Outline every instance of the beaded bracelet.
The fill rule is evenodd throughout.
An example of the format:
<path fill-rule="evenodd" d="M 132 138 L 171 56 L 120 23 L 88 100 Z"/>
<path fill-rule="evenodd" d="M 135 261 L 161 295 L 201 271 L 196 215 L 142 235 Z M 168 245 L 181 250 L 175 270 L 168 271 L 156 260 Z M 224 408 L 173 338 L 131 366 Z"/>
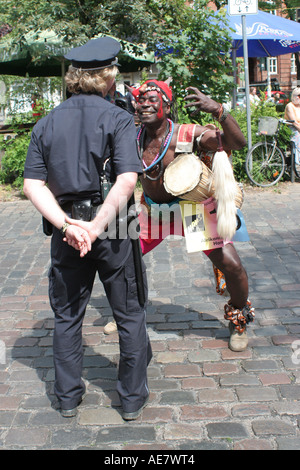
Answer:
<path fill-rule="evenodd" d="M 219 107 L 218 115 L 217 117 L 213 116 L 216 121 L 220 122 L 224 121 L 227 117 L 229 112 L 228 109 L 221 104 L 220 105 L 220 109 Z"/>
<path fill-rule="evenodd" d="M 219 119 L 219 123 L 220 122 L 224 121 L 227 117 L 229 113 L 229 109 L 225 106 L 222 105 L 223 110 L 222 114 Z"/>

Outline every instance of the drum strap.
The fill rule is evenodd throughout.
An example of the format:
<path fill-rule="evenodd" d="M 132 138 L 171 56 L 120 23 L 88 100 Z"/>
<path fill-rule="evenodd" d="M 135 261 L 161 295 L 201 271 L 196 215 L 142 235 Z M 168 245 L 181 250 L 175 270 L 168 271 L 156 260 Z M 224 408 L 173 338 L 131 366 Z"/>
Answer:
<path fill-rule="evenodd" d="M 191 153 L 193 152 L 194 142 L 194 136 L 195 132 L 196 124 L 182 124 L 179 129 L 175 151 L 175 153 Z"/>

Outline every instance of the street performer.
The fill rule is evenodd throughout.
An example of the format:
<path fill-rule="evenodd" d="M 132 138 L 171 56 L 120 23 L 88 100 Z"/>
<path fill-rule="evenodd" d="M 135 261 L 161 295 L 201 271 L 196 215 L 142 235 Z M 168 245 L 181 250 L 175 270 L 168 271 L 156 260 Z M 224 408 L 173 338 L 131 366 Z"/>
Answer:
<path fill-rule="evenodd" d="M 143 254 L 148 252 L 156 246 L 169 234 L 183 234 L 182 226 L 178 229 L 171 220 L 169 233 L 165 231 L 153 240 L 151 236 L 151 208 L 166 204 L 170 206 L 175 203 L 177 198 L 168 192 L 164 183 L 164 176 L 169 165 L 178 157 L 177 148 L 179 135 L 184 128 L 170 119 L 172 100 L 172 90 L 165 82 L 154 80 L 148 80 L 137 89 L 131 90 L 137 102 L 136 110 L 141 123 L 141 127 L 138 133 L 138 137 L 144 168 L 144 173 L 140 178 L 144 192 L 141 200 L 143 209 L 139 216 L 141 228 L 140 238 Z M 246 330 L 246 324 L 254 319 L 254 311 L 248 298 L 248 277 L 234 246 L 232 242 L 224 240 L 223 246 L 203 251 L 213 263 L 215 272 L 222 277 L 223 272 L 230 299 L 225 306 L 225 318 L 229 320 L 230 337 L 229 346 L 233 351 L 243 351 L 247 346 L 248 342 Z M 220 147 L 220 138 L 223 153 L 240 149 L 247 143 L 235 119 L 228 113 L 224 107 L 195 88 L 188 88 L 193 94 L 186 96 L 186 107 L 196 106 L 197 110 L 209 113 L 222 126 L 222 133 L 218 136 L 215 126 L 210 125 L 206 126 L 196 125 L 192 126 L 192 146 L 195 153 L 199 154 L 203 162 L 211 169 L 213 168 L 214 155 Z M 226 187 L 222 189 L 226 193 Z"/>
<path fill-rule="evenodd" d="M 117 56 L 121 48 L 119 42 L 112 38 L 102 36 L 70 51 L 65 57 L 72 63 L 66 75 L 66 83 L 71 97 L 52 110 L 48 115 L 38 121 L 33 130 L 25 165 L 24 180 L 24 193 L 52 226 L 51 253 L 51 265 L 49 273 L 49 296 L 55 319 L 53 346 L 55 373 L 54 390 L 60 405 L 62 417 L 74 417 L 85 391 L 82 375 L 83 348 L 82 343 L 82 324 L 97 272 L 103 285 L 118 327 L 120 352 L 117 388 L 122 408 L 123 420 L 135 420 L 141 413 L 148 400 L 147 367 L 152 356 L 151 348 L 146 329 L 147 282 L 144 264 L 141 258 L 139 278 L 143 279 L 143 296 L 138 296 L 134 243 L 129 236 L 118 238 L 101 237 L 121 209 L 128 204 L 142 169 L 136 143 L 136 130 L 132 115 L 104 99 L 114 82 L 118 72 Z M 101 182 L 102 170 L 107 159 L 111 161 L 114 184 L 106 195 Z M 74 224 L 82 220 L 83 227 Z"/>
<path fill-rule="evenodd" d="M 138 131 L 138 140 L 144 169 L 140 180 L 144 191 L 141 200 L 141 211 L 139 215 L 141 248 L 144 255 L 153 249 L 168 235 L 184 235 L 182 222 L 175 215 L 164 225 L 163 216 L 165 206 L 176 207 L 180 199 L 166 190 L 165 177 L 167 170 L 179 156 L 186 144 L 192 143 L 192 151 L 199 154 L 202 161 L 218 175 L 218 179 L 214 178 L 215 194 L 219 196 L 218 205 L 211 198 L 201 201 L 203 205 L 211 208 L 210 214 L 218 211 L 221 205 L 224 213 L 219 215 L 226 223 L 228 204 L 223 205 L 222 193 L 230 195 L 235 181 L 227 177 L 229 161 L 226 153 L 243 148 L 247 143 L 237 123 L 224 107 L 195 88 L 188 88 L 194 93 L 185 97 L 186 101 L 194 100 L 185 106 L 195 106 L 199 110 L 209 113 L 222 127 L 222 133 L 218 133 L 216 127 L 210 124 L 206 126 L 195 125 L 187 129 L 171 120 L 172 90 L 165 81 L 149 80 L 131 91 L 137 103 L 136 109 L 141 125 Z M 231 297 L 224 307 L 225 319 L 229 320 L 230 339 L 229 346 L 233 351 L 244 351 L 248 344 L 246 325 L 254 319 L 254 310 L 248 298 L 248 277 L 234 246 L 230 239 L 223 240 L 219 237 L 220 247 L 203 250 L 212 262 L 217 280 L 217 292 L 223 294 L 226 289 Z M 116 330 L 114 321 L 105 326 L 108 334 Z M 191 136 L 191 142 L 180 140 L 181 134 Z M 158 220 L 159 225 L 158 230 L 152 230 Z M 214 162 L 218 155 L 218 166 L 214 167 Z M 236 217 L 234 230 L 236 229 Z"/>

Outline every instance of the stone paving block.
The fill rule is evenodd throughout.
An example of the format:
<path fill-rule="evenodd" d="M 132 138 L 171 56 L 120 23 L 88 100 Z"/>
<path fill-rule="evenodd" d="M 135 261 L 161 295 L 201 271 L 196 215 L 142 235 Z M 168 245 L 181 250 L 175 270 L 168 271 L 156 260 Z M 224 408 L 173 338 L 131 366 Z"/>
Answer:
<path fill-rule="evenodd" d="M 224 442 L 216 442 L 209 440 L 197 441 L 189 440 L 191 441 L 186 441 L 180 444 L 179 445 L 178 449 L 180 450 L 199 451 L 220 451 L 228 450 L 230 449 L 230 445 Z"/>
<path fill-rule="evenodd" d="M 196 393 L 191 391 L 183 391 L 179 390 L 177 391 L 165 391 L 161 393 L 160 405 L 161 404 L 163 405 L 168 404 L 175 404 L 192 403 L 196 403 Z"/>
<path fill-rule="evenodd" d="M 287 415 L 296 416 L 300 416 L 300 402 L 298 401 L 288 401 L 284 400 L 286 401 L 274 403 L 272 404 L 272 408 L 275 412 L 277 414 L 281 416 Z"/>
<path fill-rule="evenodd" d="M 283 384 L 290 384 L 291 380 L 287 373 L 271 373 L 269 374 L 259 374 L 259 378 L 261 382 L 264 386 L 274 385 Z"/>
<path fill-rule="evenodd" d="M 249 386 L 260 385 L 260 381 L 258 380 L 257 376 L 243 373 L 239 374 L 226 375 L 221 377 L 220 378 L 220 383 L 222 387 L 240 385 Z"/>
<path fill-rule="evenodd" d="M 222 350 L 221 354 L 222 360 L 230 360 L 247 359 L 251 359 L 252 357 L 252 352 L 250 349 L 244 350 L 246 351 L 237 352 L 231 351 L 231 350 L 227 348 L 223 350 Z"/>
<path fill-rule="evenodd" d="M 292 385 L 281 385 L 280 388 L 280 392 L 283 398 L 291 400 L 296 400 L 294 401 L 300 400 L 300 385 L 296 385 L 290 384 Z"/>
<path fill-rule="evenodd" d="M 204 436 L 204 428 L 202 424 L 177 423 L 174 423 L 166 425 L 163 437 L 166 441 L 171 440 L 179 440 L 193 439 L 202 440 Z"/>
<path fill-rule="evenodd" d="M 254 402 L 256 403 L 244 404 L 240 404 L 233 406 L 232 411 L 231 409 L 232 416 L 241 417 L 247 417 L 245 416 L 252 417 L 266 415 L 271 415 L 271 411 L 272 407 L 271 405 L 267 405 Z"/>
<path fill-rule="evenodd" d="M 9 395 L 11 396 L 7 396 L 1 397 L 0 404 L 0 410 L 6 411 L 9 410 L 17 410 L 20 405 L 22 401 L 23 397 L 19 395 L 15 396 Z"/>
<path fill-rule="evenodd" d="M 43 395 L 45 390 L 45 385 L 40 381 L 33 382 L 27 381 L 29 382 L 13 382 L 11 386 L 11 393 L 17 395 L 19 394 L 23 396 L 26 395 Z"/>
<path fill-rule="evenodd" d="M 167 407 L 157 406 L 157 407 L 148 405 L 145 409 L 144 409 L 140 419 L 143 423 L 168 423 L 172 422 L 174 412 L 173 408 Z"/>
<path fill-rule="evenodd" d="M 207 431 L 210 438 L 232 439 L 236 439 L 247 438 L 249 434 L 245 426 L 237 422 L 219 422 L 217 423 L 210 423 L 206 425 Z"/>
<path fill-rule="evenodd" d="M 222 402 L 220 403 L 229 402 L 227 403 L 232 402 L 236 400 L 234 392 L 232 390 L 224 389 L 206 389 L 198 392 L 198 398 L 200 403 L 207 402 Z"/>
<path fill-rule="evenodd" d="M 201 370 L 199 366 L 197 365 L 189 364 L 175 365 L 171 365 L 165 366 L 164 373 L 165 377 L 182 377 L 180 378 L 187 377 L 191 377 L 195 376 L 199 377 L 201 374 Z"/>
<path fill-rule="evenodd" d="M 262 420 L 253 421 L 252 424 L 253 430 L 256 435 L 283 435 L 287 435 L 296 434 L 296 429 L 294 425 L 284 421 L 277 419 L 266 419 Z"/>
<path fill-rule="evenodd" d="M 169 350 L 185 350 L 189 351 L 191 350 L 198 349 L 199 345 L 199 342 L 195 340 L 183 339 L 175 341 L 170 341 L 168 342 L 168 346 Z"/>
<path fill-rule="evenodd" d="M 212 321 L 205 320 L 207 321 L 193 321 L 192 323 L 192 327 L 196 329 L 207 329 L 205 328 L 211 329 L 222 328 L 222 324 L 216 320 Z"/>
<path fill-rule="evenodd" d="M 220 362 L 218 363 L 205 363 L 203 366 L 203 374 L 207 376 L 213 376 L 217 375 L 219 376 L 225 374 L 234 374 L 238 373 L 239 369 L 237 365 L 229 363 Z"/>
<path fill-rule="evenodd" d="M 110 425 L 124 424 L 124 422 L 119 411 L 117 409 L 101 407 L 95 408 L 82 408 L 79 412 L 79 416 L 78 421 L 80 425 L 95 425 L 99 426 Z"/>
<path fill-rule="evenodd" d="M 270 360 L 266 359 L 264 360 L 247 360 L 242 362 L 242 365 L 244 369 L 248 372 L 256 372 L 266 370 L 278 370 L 279 367 L 277 362 L 274 360 Z"/>
<path fill-rule="evenodd" d="M 181 322 L 174 323 L 171 321 L 164 323 L 156 324 L 156 329 L 158 332 L 163 331 L 170 331 L 174 330 L 178 331 L 183 330 L 189 330 L 189 324 L 186 322 Z"/>
<path fill-rule="evenodd" d="M 15 428 L 9 430 L 6 437 L 4 441 L 7 448 L 38 448 L 42 447 L 46 444 L 49 434 L 49 429 L 45 427 L 39 427 L 35 427 Z"/>
<path fill-rule="evenodd" d="M 9 427 L 11 426 L 15 416 L 15 412 L 13 411 L 0 411 L 0 427 Z"/>
<path fill-rule="evenodd" d="M 278 450 L 300 450 L 300 441 L 299 437 L 292 438 L 286 437 L 288 438 L 280 437 L 276 439 L 278 447 Z"/>
<path fill-rule="evenodd" d="M 195 378 L 197 377 L 193 378 L 189 378 L 183 379 L 181 385 L 183 390 L 184 389 L 195 389 L 197 390 L 205 388 L 214 388 L 218 387 L 216 381 L 212 378 L 203 377 Z"/>
<path fill-rule="evenodd" d="M 172 363 L 183 363 L 186 359 L 187 353 L 185 352 L 175 352 L 165 351 L 167 352 L 162 352 L 157 354 L 156 361 L 159 363 L 167 364 Z"/>
<path fill-rule="evenodd" d="M 48 408 L 51 404 L 51 397 L 53 400 L 53 397 L 47 396 L 44 389 L 44 394 L 35 395 L 28 397 L 23 398 L 23 400 L 20 408 L 27 410 L 33 410 L 43 408 Z"/>
<path fill-rule="evenodd" d="M 290 348 L 281 346 L 262 346 L 260 347 L 256 347 L 255 350 L 255 354 L 259 357 L 274 357 L 278 356 L 279 359 L 284 356 L 290 356 L 291 352 Z"/>
<path fill-rule="evenodd" d="M 207 361 L 217 361 L 220 359 L 220 355 L 218 351 L 214 350 L 202 350 L 198 351 L 193 351 L 188 354 L 188 360 L 193 363 L 201 363 Z"/>
<path fill-rule="evenodd" d="M 140 443 L 147 442 L 152 442 L 156 440 L 156 433 L 154 427 L 145 425 L 134 426 L 126 425 L 121 426 L 105 427 L 98 431 L 95 438 L 95 445 L 103 443 L 112 443 L 124 445 L 130 442 L 136 442 Z"/>
<path fill-rule="evenodd" d="M 169 390 L 176 390 L 180 388 L 180 384 L 178 380 L 172 379 L 166 379 L 162 378 L 164 379 L 154 380 L 149 379 L 149 389 L 152 391 L 156 391 L 156 390 L 160 391 Z"/>
<path fill-rule="evenodd" d="M 215 349 L 226 348 L 227 350 L 228 345 L 228 341 L 223 339 L 211 339 L 209 340 L 204 340 L 202 343 L 202 348 L 205 349 Z"/>
<path fill-rule="evenodd" d="M 49 410 L 48 408 L 44 410 L 38 410 L 37 412 L 33 413 L 29 413 L 28 420 L 29 425 L 32 426 L 37 426 L 44 425 L 49 426 L 64 425 L 64 427 L 67 427 L 68 423 L 66 423 L 66 419 L 62 417 L 60 413 L 56 410 L 55 409 L 51 409 Z"/>
<path fill-rule="evenodd" d="M 51 436 L 51 448 L 59 450 L 68 449 L 72 449 L 77 450 L 81 446 L 87 446 L 92 449 L 94 444 L 95 439 L 94 437 L 94 433 L 92 429 L 71 427 L 68 429 L 62 428 L 54 429 Z M 74 425 L 75 418 L 68 418 L 68 423 L 72 421 Z"/>
<path fill-rule="evenodd" d="M 181 419 L 190 421 L 191 420 L 195 421 L 200 420 L 220 419 L 228 417 L 228 413 L 224 407 L 220 405 L 204 405 L 206 406 L 200 405 L 183 405 L 181 408 Z"/>
<path fill-rule="evenodd" d="M 234 450 L 244 450 L 248 451 L 253 450 L 258 450 L 267 451 L 274 450 L 274 448 L 270 442 L 266 440 L 258 439 L 246 439 L 244 440 L 234 444 L 233 449 Z"/>
<path fill-rule="evenodd" d="M 276 389 L 271 387 L 261 387 L 237 387 L 236 390 L 237 395 L 240 401 L 259 402 L 267 402 L 279 400 Z"/>
<path fill-rule="evenodd" d="M 10 374 L 10 381 L 13 382 L 22 382 L 22 383 L 30 381 L 31 382 L 38 381 L 40 384 L 41 377 L 39 377 L 39 375 L 36 370 L 22 370 L 20 371 L 15 371 Z"/>
<path fill-rule="evenodd" d="M 285 327 L 280 325 L 275 325 L 277 326 L 266 327 L 260 328 L 256 328 L 255 331 L 256 336 L 264 336 L 271 337 L 277 335 L 282 335 L 286 334 L 286 329 Z"/>

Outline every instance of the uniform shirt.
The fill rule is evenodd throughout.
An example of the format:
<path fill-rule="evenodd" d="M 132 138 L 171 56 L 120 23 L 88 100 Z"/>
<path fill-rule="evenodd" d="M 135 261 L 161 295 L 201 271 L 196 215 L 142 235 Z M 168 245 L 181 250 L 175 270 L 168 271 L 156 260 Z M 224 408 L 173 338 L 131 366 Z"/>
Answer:
<path fill-rule="evenodd" d="M 34 126 L 25 164 L 24 178 L 37 179 L 47 182 L 50 190 L 60 202 L 93 197 L 100 193 L 99 174 L 102 170 L 104 161 L 111 155 L 114 176 L 129 172 L 142 173 L 142 167 L 137 148 L 136 131 L 132 116 L 127 112 L 110 103 L 98 95 L 92 94 L 73 95 L 67 100 L 55 108 Z"/>

